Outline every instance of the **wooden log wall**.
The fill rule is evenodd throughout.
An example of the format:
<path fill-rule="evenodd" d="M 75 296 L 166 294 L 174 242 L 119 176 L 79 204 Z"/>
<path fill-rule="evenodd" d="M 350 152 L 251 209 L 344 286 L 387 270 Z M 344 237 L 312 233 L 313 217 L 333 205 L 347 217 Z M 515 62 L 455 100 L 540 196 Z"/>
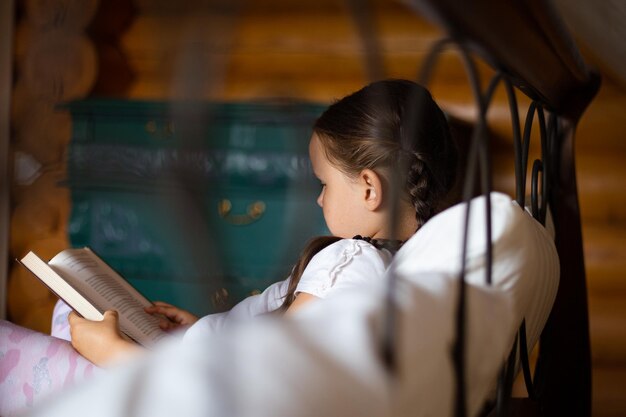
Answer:
<path fill-rule="evenodd" d="M 61 103 L 88 97 L 100 83 L 99 69 L 107 60 L 101 60 L 97 42 L 93 34 L 94 23 L 102 21 L 101 16 L 111 2 L 101 3 L 97 0 L 55 0 L 49 1 L 23 0 L 17 2 L 17 12 L 14 51 L 15 81 L 11 99 L 11 127 L 15 172 L 12 189 L 12 211 L 10 229 L 10 258 L 22 258 L 30 249 L 48 259 L 68 246 L 67 227 L 70 205 L 68 189 L 59 185 L 65 178 L 65 152 L 71 136 L 71 118 L 69 112 L 59 107 Z M 9 274 L 7 307 L 9 319 L 25 326 L 49 333 L 51 313 L 57 298 L 19 265 L 12 263 Z"/>
<path fill-rule="evenodd" d="M 66 224 L 69 207 L 67 191 L 55 185 L 63 176 L 63 152 L 70 135 L 69 115 L 53 107 L 58 101 L 92 96 L 150 99 L 194 98 L 236 101 L 282 98 L 286 97 L 327 103 L 357 89 L 368 81 L 364 44 L 348 9 L 340 0 L 310 2 L 267 0 L 263 2 L 138 0 L 59 0 L 44 2 L 23 0 L 17 25 L 15 51 L 17 82 L 13 91 L 14 150 L 41 163 L 41 175 L 31 184 L 15 184 L 12 226 L 11 256 L 21 256 L 29 248 L 49 257 L 67 244 Z M 592 349 L 594 369 L 594 416 L 616 416 L 626 409 L 626 385 L 615 382 L 626 379 L 626 302 L 626 195 L 622 192 L 626 170 L 626 125 L 621 114 L 626 105 L 626 88 L 606 79 L 599 95 L 582 120 L 577 133 L 578 177 L 590 298 Z M 385 76 L 415 79 L 421 61 L 442 33 L 399 2 L 371 1 Z M 436 100 L 454 116 L 471 122 L 475 117 L 475 110 L 464 70 L 455 52 L 443 53 L 430 87 Z M 13 268 L 9 291 L 9 312 L 13 320 L 36 329 L 47 330 L 53 297 L 24 273 Z M 513 195 L 513 175 L 511 125 L 505 91 L 500 88 L 488 115 L 496 142 L 494 187 Z M 484 83 L 494 71 L 479 64 L 480 75 Z M 533 129 L 532 152 L 538 154 L 538 126 Z M 530 102 L 519 93 L 521 118 Z"/>
<path fill-rule="evenodd" d="M 98 7 L 98 0 L 42 2 L 33 0 L 25 0 L 17 4 L 18 14 L 14 45 L 16 82 L 12 94 L 11 124 L 12 128 L 12 146 L 16 171 L 12 191 L 12 209 L 10 239 L 10 258 L 21 258 L 29 249 L 49 258 L 68 245 L 66 225 L 69 210 L 69 193 L 57 184 L 64 178 L 64 153 L 71 136 L 71 119 L 68 111 L 57 109 L 57 103 L 86 97 L 92 88 L 97 75 L 97 55 L 93 44 L 85 32 Z M 57 298 L 19 265 L 12 264 L 10 271 L 8 286 L 8 318 L 13 321 L 36 330 L 49 332 L 51 312 Z"/>
<path fill-rule="evenodd" d="M 597 97 L 581 120 L 577 137 L 577 167 L 583 229 L 585 260 L 589 298 L 591 347 L 593 371 L 593 396 L 594 416 L 626 416 L 626 315 L 626 198 L 624 193 L 626 181 L 626 124 L 622 114 L 626 104 L 626 87 L 607 77 Z"/>

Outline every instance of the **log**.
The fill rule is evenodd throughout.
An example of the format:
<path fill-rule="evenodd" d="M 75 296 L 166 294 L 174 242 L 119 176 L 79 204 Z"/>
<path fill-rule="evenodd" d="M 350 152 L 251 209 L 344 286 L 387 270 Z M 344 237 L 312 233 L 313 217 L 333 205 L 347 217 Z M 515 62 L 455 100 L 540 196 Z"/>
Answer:
<path fill-rule="evenodd" d="M 11 269 L 8 285 L 8 310 L 10 318 L 19 323 L 35 308 L 39 305 L 47 304 L 56 297 L 49 289 L 21 265 L 15 264 Z M 68 247 L 69 243 L 65 237 L 57 234 L 46 237 L 29 243 L 28 250 L 32 250 L 45 260 L 49 260 L 60 251 Z"/>
<path fill-rule="evenodd" d="M 111 40 L 117 39 L 129 26 L 132 22 L 135 16 L 136 10 L 132 0 L 106 0 L 100 2 L 98 10 L 91 22 L 87 30 L 91 37 L 96 41 L 101 41 L 106 39 Z"/>
<path fill-rule="evenodd" d="M 95 42 L 98 56 L 99 66 L 98 74 L 93 88 L 91 94 L 95 96 L 105 96 L 126 97 L 128 91 L 131 87 L 135 79 L 135 75 L 119 45 L 106 42 Z"/>
<path fill-rule="evenodd" d="M 94 46 L 85 36 L 69 34 L 58 30 L 32 40 L 32 45 L 28 48 L 23 69 L 23 80 L 25 84 L 32 93 L 53 102 L 68 101 L 85 97 L 93 86 L 97 73 L 97 56 Z"/>
<path fill-rule="evenodd" d="M 44 188 L 40 185 L 29 187 L 29 195 L 25 198 L 14 208 L 11 218 L 10 252 L 12 256 L 21 257 L 27 252 L 32 244 L 51 235 L 65 234 L 67 223 L 67 216 L 69 209 L 69 200 L 67 191 L 61 189 L 59 193 L 53 188 Z"/>
<path fill-rule="evenodd" d="M 244 16 L 235 30 L 228 30 L 223 33 L 206 29 L 206 36 L 197 36 L 195 42 L 202 45 L 201 49 L 212 66 L 226 62 L 223 98 L 229 100 L 253 99 L 286 95 L 315 100 L 330 101 L 344 93 L 353 91 L 367 82 L 363 44 L 354 27 L 350 16 L 345 13 L 304 13 L 300 11 L 276 15 Z M 121 43 L 138 80 L 129 93 L 132 97 L 153 98 L 168 96 L 171 81 L 182 68 L 181 54 L 172 52 L 184 49 L 189 33 L 187 24 L 179 24 L 189 17 L 148 14 L 137 16 L 132 26 L 122 37 Z M 384 63 L 389 77 L 415 79 L 420 65 L 429 49 L 438 38 L 438 34 L 428 29 L 410 14 L 391 13 L 380 16 L 380 32 Z M 434 82 L 444 87 L 447 98 L 453 99 L 470 95 L 466 75 L 456 52 L 448 51 L 441 55 Z M 197 22 L 206 22 L 201 26 L 212 27 L 215 17 L 208 14 L 201 14 L 193 18 Z M 478 63 L 478 68 L 484 83 L 494 72 L 484 64 Z M 319 21 L 324 21 L 324 31 L 319 30 Z"/>
<path fill-rule="evenodd" d="M 33 306 L 17 324 L 45 334 L 50 334 L 51 328 L 52 315 L 57 298 L 55 297 L 41 302 L 41 303 Z"/>
<path fill-rule="evenodd" d="M 587 273 L 587 280 L 590 296 L 598 297 L 614 295 L 618 293 L 626 295 L 626 281 L 623 276 L 626 269 L 626 225 L 618 226 L 602 222 L 597 223 L 587 222 L 583 227 L 585 262 Z"/>
<path fill-rule="evenodd" d="M 181 2 L 182 1 L 160 0 L 133 0 L 133 2 L 141 14 L 177 15 L 178 16 L 205 11 L 216 5 L 220 1 L 210 0 L 188 0 Z"/>
<path fill-rule="evenodd" d="M 590 295 L 589 300 L 590 322 L 590 331 L 592 350 L 592 358 L 594 365 L 614 366 L 617 365 L 626 366 L 626 328 L 624 325 L 626 318 L 626 306 L 623 292 L 615 292 L 611 295 L 604 295 L 600 296 Z"/>
<path fill-rule="evenodd" d="M 94 16 L 99 4 L 99 0 L 25 0 L 25 16 L 29 24 L 41 31 L 45 32 L 53 30 L 60 30 L 76 32 L 81 32 L 86 28 Z"/>
<path fill-rule="evenodd" d="M 13 256 L 19 257 L 23 256 L 34 241 L 44 238 L 49 235 L 56 232 L 59 228 L 59 211 L 51 205 L 44 203 L 38 203 L 32 202 L 28 204 L 23 203 L 15 208 L 11 221 L 10 251 Z"/>
<path fill-rule="evenodd" d="M 22 70 L 27 52 L 28 48 L 32 43 L 33 35 L 34 31 L 32 25 L 28 24 L 28 22 L 23 19 L 16 23 L 14 34 L 14 50 L 13 52 L 15 65 L 18 72 Z"/>
<path fill-rule="evenodd" d="M 597 97 L 590 105 L 580 121 L 577 130 L 577 150 L 578 154 L 585 153 L 589 151 L 597 152 L 601 150 L 611 153 L 618 151 L 623 154 L 626 153 L 626 123 L 623 122 L 623 114 L 626 107 L 626 91 L 622 88 L 618 86 L 610 84 L 610 81 L 603 80 L 603 84 Z"/>
<path fill-rule="evenodd" d="M 592 395 L 593 401 L 592 406 L 594 416 L 622 416 L 626 407 L 626 386 L 623 381 L 626 381 L 626 366 L 620 365 L 612 364 L 608 366 L 594 366 L 592 373 L 593 388 Z"/>
<path fill-rule="evenodd" d="M 47 100 L 35 99 L 22 110 L 22 114 L 15 121 L 15 149 L 30 154 L 45 167 L 54 164 L 62 164 L 64 152 L 70 140 L 72 128 L 71 117 L 69 111 L 59 109 Z"/>
<path fill-rule="evenodd" d="M 62 169 L 45 171 L 31 184 L 27 185 L 12 183 L 12 194 L 14 208 L 25 201 L 30 201 L 34 198 L 52 205 L 58 208 L 62 214 L 63 219 L 67 218 L 69 211 L 70 200 L 68 187 L 61 184 L 66 178 L 66 173 L 64 167 L 60 168 Z"/>
<path fill-rule="evenodd" d="M 579 153 L 576 159 L 581 217 L 586 222 L 604 223 L 613 227 L 626 225 L 626 195 L 624 191 L 624 178 L 626 178 L 626 164 L 624 164 L 624 152 L 619 151 L 610 153 L 606 152 L 595 152 L 588 151 Z"/>
<path fill-rule="evenodd" d="M 11 101 L 10 118 L 12 126 L 16 126 L 23 118 L 30 105 L 30 103 L 38 97 L 30 91 L 23 81 L 18 79 L 18 80 L 13 88 L 11 96 Z"/>

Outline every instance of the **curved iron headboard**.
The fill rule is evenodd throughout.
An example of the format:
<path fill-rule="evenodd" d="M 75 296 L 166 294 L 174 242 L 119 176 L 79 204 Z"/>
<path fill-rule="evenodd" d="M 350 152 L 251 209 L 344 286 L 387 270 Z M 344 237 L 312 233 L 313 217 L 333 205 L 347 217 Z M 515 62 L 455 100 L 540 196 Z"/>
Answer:
<path fill-rule="evenodd" d="M 507 1 L 474 0 L 468 3 L 451 0 L 413 0 L 411 4 L 422 14 L 444 28 L 450 38 L 459 48 L 466 62 L 469 51 L 481 57 L 499 72 L 485 94 L 474 88 L 478 103 L 487 102 L 500 77 L 504 77 L 510 104 L 513 84 L 533 100 L 522 139 L 519 127 L 515 129 L 517 197 L 523 204 L 529 134 L 535 112 L 539 118 L 542 141 L 542 161 L 535 161 L 532 170 L 533 215 L 540 220 L 545 220 L 545 200 L 550 205 L 554 220 L 556 247 L 560 257 L 561 279 L 554 307 L 542 334 L 535 376 L 532 382 L 527 363 L 524 325 L 520 328 L 521 354 L 529 395 L 538 399 L 542 415 L 591 416 L 591 365 L 587 300 L 580 217 L 574 159 L 574 135 L 577 122 L 599 89 L 600 76 L 584 63 L 575 45 L 550 3 L 541 0 Z M 461 359 L 457 365 L 459 401 L 456 408 L 457 416 L 465 415 L 462 372 L 463 364 Z M 538 203 L 538 177 L 541 172 L 542 207 Z M 550 112 L 550 119 L 546 128 L 543 108 Z M 517 121 L 517 107 L 512 105 L 512 120 Z M 459 328 L 459 337 L 462 348 L 463 330 Z"/>

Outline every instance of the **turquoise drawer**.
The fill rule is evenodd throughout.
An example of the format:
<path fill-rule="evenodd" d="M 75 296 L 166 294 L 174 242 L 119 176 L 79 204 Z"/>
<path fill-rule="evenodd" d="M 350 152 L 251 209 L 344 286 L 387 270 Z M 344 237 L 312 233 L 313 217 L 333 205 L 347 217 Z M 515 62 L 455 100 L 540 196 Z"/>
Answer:
<path fill-rule="evenodd" d="M 322 108 L 308 104 L 286 106 L 273 104 L 204 104 L 213 111 L 207 127 L 201 130 L 196 121 L 193 129 L 177 128 L 182 123 L 189 128 L 189 121 L 167 117 L 166 103 L 90 101 L 70 104 L 75 128 L 68 155 L 68 180 L 73 202 L 69 230 L 72 246 L 90 246 L 149 298 L 167 301 L 202 315 L 229 307 L 251 293 L 261 291 L 269 284 L 286 277 L 301 248 L 310 237 L 326 232 L 321 211 L 315 203 L 319 187 L 313 177 L 308 159 L 308 143 L 310 127 Z M 157 133 L 169 129 L 169 136 L 155 137 L 145 125 L 154 119 Z"/>

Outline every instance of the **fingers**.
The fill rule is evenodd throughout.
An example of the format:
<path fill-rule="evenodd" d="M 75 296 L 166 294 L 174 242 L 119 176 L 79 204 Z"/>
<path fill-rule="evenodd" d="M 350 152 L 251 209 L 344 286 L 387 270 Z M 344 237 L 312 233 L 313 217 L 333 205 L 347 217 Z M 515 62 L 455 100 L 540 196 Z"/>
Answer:
<path fill-rule="evenodd" d="M 118 312 L 111 310 L 104 312 L 102 320 L 98 321 L 88 320 L 80 317 L 75 312 L 69 315 L 71 339 L 72 346 L 82 355 L 99 366 L 108 363 L 111 359 L 120 354 L 122 347 L 126 342 L 120 332 L 118 324 Z"/>
<path fill-rule="evenodd" d="M 145 307 L 145 311 L 151 314 L 161 314 L 165 315 L 168 319 L 176 321 L 177 318 L 180 312 L 179 308 L 169 305 L 154 305 L 156 306 Z"/>
<path fill-rule="evenodd" d="M 172 322 L 167 320 L 159 320 L 159 327 L 163 330 L 167 331 L 178 327 L 178 324 Z"/>
<path fill-rule="evenodd" d="M 110 321 L 117 322 L 119 317 L 118 312 L 114 310 L 108 310 L 104 312 L 103 316 L 104 316 L 103 320 L 106 321 Z"/>
<path fill-rule="evenodd" d="M 82 322 L 86 322 L 91 321 L 84 318 L 74 311 L 71 311 L 68 315 L 68 321 L 70 325 L 74 325 Z M 103 315 L 105 320 L 113 320 L 117 322 L 119 315 L 117 311 L 113 310 L 106 310 Z"/>
<path fill-rule="evenodd" d="M 170 330 L 179 326 L 180 322 L 180 318 L 177 317 L 177 308 L 166 303 L 158 303 L 161 305 L 155 305 L 143 308 L 149 314 L 155 315 L 155 317 L 159 318 L 159 327 L 163 330 Z"/>
<path fill-rule="evenodd" d="M 68 322 L 71 326 L 79 324 L 85 322 L 89 321 L 81 316 L 77 313 L 75 311 L 71 311 L 68 315 Z"/>
<path fill-rule="evenodd" d="M 161 301 L 155 301 L 152 303 L 156 306 L 169 307 L 175 307 L 174 305 Z"/>
<path fill-rule="evenodd" d="M 76 322 L 76 319 L 80 319 L 79 315 L 74 311 L 72 310 L 68 315 L 68 321 L 71 325 L 74 322 Z"/>
<path fill-rule="evenodd" d="M 73 340 L 74 336 L 74 333 L 76 328 L 82 324 L 85 320 L 85 319 L 79 316 L 76 312 L 73 311 L 72 310 L 68 316 L 68 322 L 70 329 L 70 336 Z"/>
<path fill-rule="evenodd" d="M 157 302 L 153 305 L 145 308 L 146 312 L 160 318 L 159 326 L 165 330 L 170 330 L 178 327 L 182 325 L 190 325 L 196 322 L 199 319 L 191 313 L 167 303 L 161 302 Z"/>

